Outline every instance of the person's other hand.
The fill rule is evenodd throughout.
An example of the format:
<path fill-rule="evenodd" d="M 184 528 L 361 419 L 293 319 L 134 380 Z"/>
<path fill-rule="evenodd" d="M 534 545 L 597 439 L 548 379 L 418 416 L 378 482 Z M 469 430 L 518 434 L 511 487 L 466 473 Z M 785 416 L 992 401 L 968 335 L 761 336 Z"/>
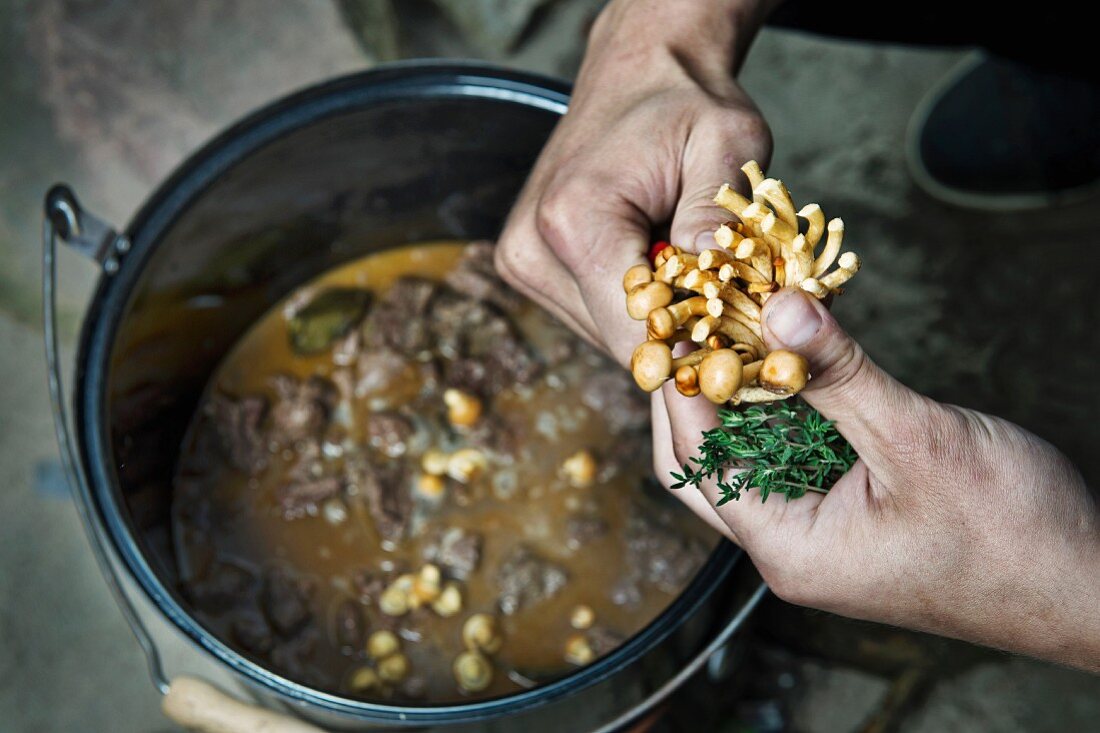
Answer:
<path fill-rule="evenodd" d="M 875 365 L 819 302 L 797 290 L 781 290 L 764 307 L 763 324 L 768 348 L 789 348 L 808 357 L 813 377 L 802 396 L 835 424 L 861 458 L 827 495 L 813 494 L 788 502 L 777 496 L 762 504 L 755 490 L 715 510 L 718 487 L 705 484 L 702 494 L 730 537 L 745 549 L 774 591 L 788 601 L 842 614 L 961 638 L 1100 671 L 1100 513 L 1080 474 L 1062 454 L 1035 436 L 998 418 L 930 400 L 905 387 Z M 702 431 L 712 426 L 710 418 L 670 396 L 666 414 L 657 417 L 672 430 L 658 446 L 658 473 L 664 478 L 690 459 Z"/>
<path fill-rule="evenodd" d="M 518 199 L 496 249 L 497 269 L 511 284 L 625 365 L 635 345 L 644 338 L 644 326 L 627 318 L 620 284 L 625 270 L 644 260 L 653 227 L 671 222 L 671 242 L 691 250 L 698 237 L 707 238 L 724 218 L 711 200 L 723 182 L 741 180 L 739 167 L 750 158 L 766 163 L 771 145 L 767 125 L 732 76 L 765 8 L 757 0 L 725 0 L 721 2 L 617 0 L 609 4 L 595 24 L 568 111 L 555 130 Z"/>

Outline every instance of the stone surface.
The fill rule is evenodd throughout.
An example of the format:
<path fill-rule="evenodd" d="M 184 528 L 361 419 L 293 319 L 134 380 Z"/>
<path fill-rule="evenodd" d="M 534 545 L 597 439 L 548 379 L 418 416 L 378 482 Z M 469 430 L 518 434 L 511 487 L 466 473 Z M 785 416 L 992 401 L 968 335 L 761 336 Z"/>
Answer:
<path fill-rule="evenodd" d="M 850 669 L 827 667 L 813 662 L 802 665 L 798 700 L 791 721 L 795 729 L 807 733 L 834 733 L 838 731 L 855 731 L 881 704 L 889 686 L 884 679 Z"/>
<path fill-rule="evenodd" d="M 1100 727 L 1100 697 L 1095 679 L 1066 670 L 1021 659 L 982 665 L 957 678 L 938 685 L 923 706 L 900 727 L 900 733 L 941 733 L 945 731 L 982 731 L 986 733 L 1059 733 L 1063 731 L 1093 731 Z"/>
<path fill-rule="evenodd" d="M 518 40 L 531 23 L 533 14 L 547 4 L 548 0 L 434 0 L 435 3 L 458 28 L 469 45 L 480 50 L 490 58 L 502 56 L 514 48 Z"/>
<path fill-rule="evenodd" d="M 559 75 L 576 73 L 586 32 L 601 0 L 554 0 L 533 15 L 507 52 L 474 48 L 433 2 L 343 2 L 394 10 L 395 31 L 364 43 L 394 44 L 364 55 L 337 4 L 308 0 L 174 3 L 107 0 L 0 0 L 0 259 L 0 487 L 0 728 L 6 731 L 167 731 L 141 657 L 98 573 L 59 476 L 46 392 L 38 322 L 39 215 L 42 192 L 57 178 L 73 182 L 88 205 L 119 224 L 187 152 L 246 111 L 295 88 L 400 52 L 404 55 L 490 56 L 524 68 Z M 924 392 L 1015 420 L 1067 450 L 1095 483 L 1100 474 L 1099 431 L 1087 417 L 1100 407 L 1100 393 L 1092 385 L 1100 300 L 1084 297 L 1100 275 L 1100 258 L 1079 255 L 1095 238 L 1091 204 L 1040 216 L 992 216 L 938 205 L 914 190 L 904 164 L 905 129 L 910 113 L 923 92 L 959 59 L 959 54 L 862 46 L 767 30 L 755 44 L 742 80 L 771 122 L 777 147 L 770 171 L 794 183 L 796 198 L 821 202 L 827 213 L 844 214 L 851 243 L 865 257 L 866 269 L 836 306 L 838 315 L 887 369 Z M 881 709 L 886 685 L 916 668 L 931 689 L 890 714 L 906 733 L 940 730 L 1046 731 L 1088 729 L 1099 718 L 1100 678 L 818 613 L 785 625 L 812 639 L 781 638 L 791 671 L 777 675 L 773 698 L 755 700 L 753 721 L 791 719 L 803 730 L 856 730 Z M 62 258 L 64 322 L 70 344 L 95 270 L 68 254 Z M 195 658 L 186 642 L 161 624 L 156 630 L 173 672 L 187 670 Z M 698 700 L 724 700 L 745 683 L 722 682 Z M 775 621 L 777 606 L 762 609 L 761 627 Z M 731 702 L 731 731 L 745 706 Z"/>

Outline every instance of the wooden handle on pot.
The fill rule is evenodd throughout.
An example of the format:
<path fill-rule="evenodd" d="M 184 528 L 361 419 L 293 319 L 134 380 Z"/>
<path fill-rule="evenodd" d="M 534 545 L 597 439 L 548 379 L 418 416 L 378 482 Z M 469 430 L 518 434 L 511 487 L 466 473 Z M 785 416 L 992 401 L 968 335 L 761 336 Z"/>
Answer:
<path fill-rule="evenodd" d="M 325 733 L 321 729 L 291 717 L 241 702 L 225 694 L 210 684 L 194 678 L 183 676 L 172 681 L 162 703 L 162 710 L 167 717 L 186 728 L 201 733 Z"/>

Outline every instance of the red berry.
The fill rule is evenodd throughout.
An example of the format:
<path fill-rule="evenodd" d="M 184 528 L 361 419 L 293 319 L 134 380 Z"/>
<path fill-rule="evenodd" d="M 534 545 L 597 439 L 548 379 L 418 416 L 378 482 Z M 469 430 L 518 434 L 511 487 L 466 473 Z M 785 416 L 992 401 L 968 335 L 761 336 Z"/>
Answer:
<path fill-rule="evenodd" d="M 648 259 L 652 266 L 655 262 L 656 256 L 664 249 L 670 246 L 670 243 L 666 241 L 657 241 L 650 246 L 648 253 Z"/>

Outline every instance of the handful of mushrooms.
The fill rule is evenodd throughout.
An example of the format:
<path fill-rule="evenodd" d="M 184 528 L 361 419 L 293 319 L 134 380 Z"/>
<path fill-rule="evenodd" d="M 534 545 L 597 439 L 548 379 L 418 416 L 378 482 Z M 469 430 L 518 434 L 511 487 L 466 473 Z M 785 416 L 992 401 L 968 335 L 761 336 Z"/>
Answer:
<path fill-rule="evenodd" d="M 768 351 L 763 340 L 760 318 L 762 306 L 774 292 L 785 286 L 796 286 L 820 300 L 842 292 L 841 288 L 860 268 L 860 258 L 852 252 L 840 252 L 845 227 L 839 217 L 827 222 L 819 205 L 810 203 L 797 212 L 789 191 L 781 181 L 766 177 L 755 160 L 741 167 L 753 189 L 751 201 L 724 183 L 713 200 L 737 218 L 717 228 L 714 238 L 719 247 L 695 255 L 670 245 L 657 252 L 652 267 L 644 263 L 630 267 L 623 279 L 628 314 L 634 319 L 646 321 L 648 339 L 634 350 L 630 368 L 639 387 L 652 393 L 671 377 L 680 393 L 691 398 L 700 394 L 716 404 L 760 403 L 788 398 L 802 390 L 810 378 L 808 363 L 800 354 L 785 350 Z M 672 349 L 681 342 L 693 342 L 698 348 L 675 358 Z M 800 232 L 799 217 L 806 221 L 805 232 Z"/>

